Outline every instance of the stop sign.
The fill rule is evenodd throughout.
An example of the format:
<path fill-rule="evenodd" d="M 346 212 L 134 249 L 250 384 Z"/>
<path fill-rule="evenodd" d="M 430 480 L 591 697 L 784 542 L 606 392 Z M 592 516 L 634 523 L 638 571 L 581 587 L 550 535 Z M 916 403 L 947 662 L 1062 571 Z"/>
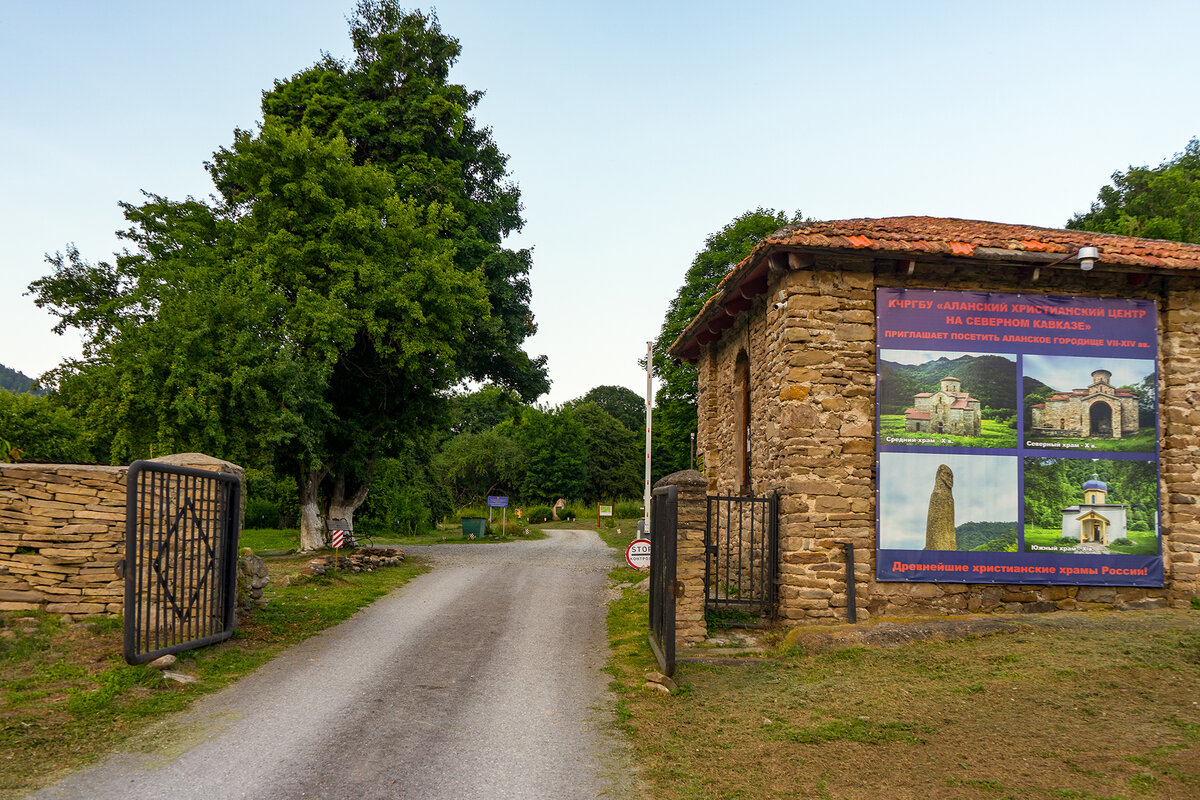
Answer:
<path fill-rule="evenodd" d="M 650 566 L 651 558 L 651 541 L 644 539 L 636 539 L 627 547 L 626 554 L 626 559 L 630 566 L 636 569 L 646 569 Z"/>

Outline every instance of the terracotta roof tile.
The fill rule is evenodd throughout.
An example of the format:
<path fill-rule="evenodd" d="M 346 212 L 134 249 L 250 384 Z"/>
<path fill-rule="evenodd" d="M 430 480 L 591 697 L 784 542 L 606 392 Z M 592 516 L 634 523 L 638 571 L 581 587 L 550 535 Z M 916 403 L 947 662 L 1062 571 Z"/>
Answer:
<path fill-rule="evenodd" d="M 1127 237 L 1117 235 L 972 220 L 918 216 L 804 222 L 783 227 L 761 241 L 749 256 L 728 273 L 698 315 L 670 349 L 682 358 L 695 355 L 695 337 L 712 320 L 735 287 L 758 265 L 765 254 L 773 248 L 816 251 L 873 251 L 881 257 L 902 258 L 925 253 L 978 258 L 980 247 L 989 251 L 987 255 L 1003 263 L 1003 251 L 1012 251 L 1014 262 L 1020 260 L 1022 253 L 1037 253 L 1052 260 L 1055 254 L 1067 259 L 1082 246 L 1097 246 L 1099 253 L 1098 266 L 1133 272 L 1148 269 L 1200 271 L 1200 244 Z"/>

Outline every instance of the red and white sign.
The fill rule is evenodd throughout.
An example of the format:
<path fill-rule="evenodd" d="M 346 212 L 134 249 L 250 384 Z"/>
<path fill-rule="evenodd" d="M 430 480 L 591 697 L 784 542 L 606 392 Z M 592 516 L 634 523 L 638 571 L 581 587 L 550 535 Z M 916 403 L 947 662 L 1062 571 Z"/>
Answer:
<path fill-rule="evenodd" d="M 627 547 L 626 554 L 627 563 L 632 567 L 636 569 L 645 569 L 649 568 L 651 561 L 651 541 L 644 539 L 636 539 Z"/>
<path fill-rule="evenodd" d="M 332 548 L 339 549 L 343 547 L 344 539 L 344 532 L 340 530 L 334 530 L 332 533 Z"/>

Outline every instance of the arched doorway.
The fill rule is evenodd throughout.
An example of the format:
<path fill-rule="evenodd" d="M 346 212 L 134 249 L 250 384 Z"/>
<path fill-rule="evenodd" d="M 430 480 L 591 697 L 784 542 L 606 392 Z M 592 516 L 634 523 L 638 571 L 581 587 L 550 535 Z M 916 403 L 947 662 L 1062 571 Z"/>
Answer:
<path fill-rule="evenodd" d="M 749 359 L 744 350 L 738 354 L 735 364 L 734 376 L 735 440 L 738 482 L 738 494 L 746 495 L 751 493 L 751 439 L 750 433 L 751 413 L 751 401 Z"/>
<path fill-rule="evenodd" d="M 1092 403 L 1089 410 L 1090 436 L 1098 436 L 1111 437 L 1113 433 L 1112 419 L 1113 415 L 1111 406 L 1107 403 L 1101 401 Z"/>

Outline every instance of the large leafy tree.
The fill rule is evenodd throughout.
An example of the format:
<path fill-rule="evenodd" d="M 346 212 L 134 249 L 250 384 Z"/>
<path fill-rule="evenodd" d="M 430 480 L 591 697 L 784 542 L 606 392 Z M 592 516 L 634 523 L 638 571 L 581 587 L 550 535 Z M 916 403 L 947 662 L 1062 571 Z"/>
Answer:
<path fill-rule="evenodd" d="M 109 263 L 88 264 L 73 250 L 52 260 L 56 273 L 31 285 L 38 303 L 60 315 L 59 328 L 79 327 L 89 335 L 84 358 L 57 371 L 56 385 L 110 440 L 113 461 L 186 446 L 258 463 L 266 456 L 297 479 L 303 548 L 323 543 L 322 517 L 348 518 L 364 500 L 380 452 L 402 447 L 443 416 L 444 390 L 465 377 L 494 378 L 531 397 L 547 388 L 543 360 L 529 360 L 519 345 L 532 330 L 527 277 L 529 253 L 504 250 L 499 239 L 520 224 L 517 188 L 503 182 L 504 164 L 486 129 L 476 129 L 469 116 L 478 96 L 446 81 L 459 47 L 429 16 L 407 14 L 385 0 L 361 3 L 350 28 L 358 57 L 350 68 L 328 60 L 264 96 L 265 121 L 258 132 L 237 131 L 232 145 L 217 152 L 208 168 L 219 192 L 212 203 L 175 203 L 153 196 L 141 206 L 125 205 L 130 248 Z M 307 76 L 340 83 L 343 91 L 323 105 L 360 125 L 321 125 L 310 103 L 298 119 L 270 100 L 293 85 L 310 85 Z"/>
<path fill-rule="evenodd" d="M 639 436 L 594 402 L 588 401 L 572 406 L 574 417 L 583 428 L 587 453 L 585 498 L 590 501 L 610 500 L 637 495 L 641 484 L 643 463 L 642 442 Z"/>
<path fill-rule="evenodd" d="M 515 390 L 528 402 L 548 390 L 544 356 L 532 360 L 520 346 L 536 329 L 529 309 L 531 252 L 503 248 L 503 237 L 523 227 L 519 189 L 506 178 L 507 157 L 498 149 L 489 128 L 477 124 L 472 113 L 484 95 L 449 81 L 449 72 L 461 52 L 459 42 L 442 31 L 436 15 L 404 11 L 392 0 L 360 0 L 350 26 L 356 57 L 348 64 L 325 56 L 312 67 L 280 82 L 263 95 L 262 112 L 327 139 L 343 136 L 351 143 L 355 163 L 380 166 L 395 175 L 399 194 L 423 204 L 438 202 L 452 207 L 459 213 L 447 222 L 442 235 L 455 241 L 455 263 L 463 270 L 481 270 L 492 314 L 466 320 L 467 338 L 458 360 L 472 377 L 492 379 Z"/>
<path fill-rule="evenodd" d="M 671 302 L 659 334 L 652 347 L 654 373 L 659 383 L 655 396 L 652 448 L 654 479 L 689 466 L 691 443 L 690 436 L 697 428 L 697 374 L 695 365 L 675 361 L 667 351 L 712 295 L 721 279 L 748 254 L 758 242 L 781 227 L 804 219 L 798 210 L 793 216 L 770 209 L 759 208 L 743 213 L 705 239 L 704 248 L 697 253 L 685 275 L 684 282 Z"/>
<path fill-rule="evenodd" d="M 1088 212 L 1075 215 L 1067 224 L 1067 228 L 1125 235 L 1200 243 L 1200 139 L 1194 137 L 1181 152 L 1154 168 L 1130 166 L 1126 172 L 1117 171 L 1112 176 L 1112 184 L 1102 187 Z"/>
<path fill-rule="evenodd" d="M 589 455 L 586 430 L 576 417 L 573 409 L 568 406 L 551 409 L 529 407 L 524 410 L 519 425 L 507 422 L 497 427 L 497 432 L 513 438 L 522 448 L 524 469 L 520 494 L 527 501 L 553 502 L 557 498 L 582 498 L 587 491 Z"/>
<path fill-rule="evenodd" d="M 592 389 L 582 396 L 581 401 L 595 403 L 598 407 L 612 416 L 632 432 L 644 432 L 645 420 L 645 399 L 626 387 L 611 385 L 602 385 Z"/>

